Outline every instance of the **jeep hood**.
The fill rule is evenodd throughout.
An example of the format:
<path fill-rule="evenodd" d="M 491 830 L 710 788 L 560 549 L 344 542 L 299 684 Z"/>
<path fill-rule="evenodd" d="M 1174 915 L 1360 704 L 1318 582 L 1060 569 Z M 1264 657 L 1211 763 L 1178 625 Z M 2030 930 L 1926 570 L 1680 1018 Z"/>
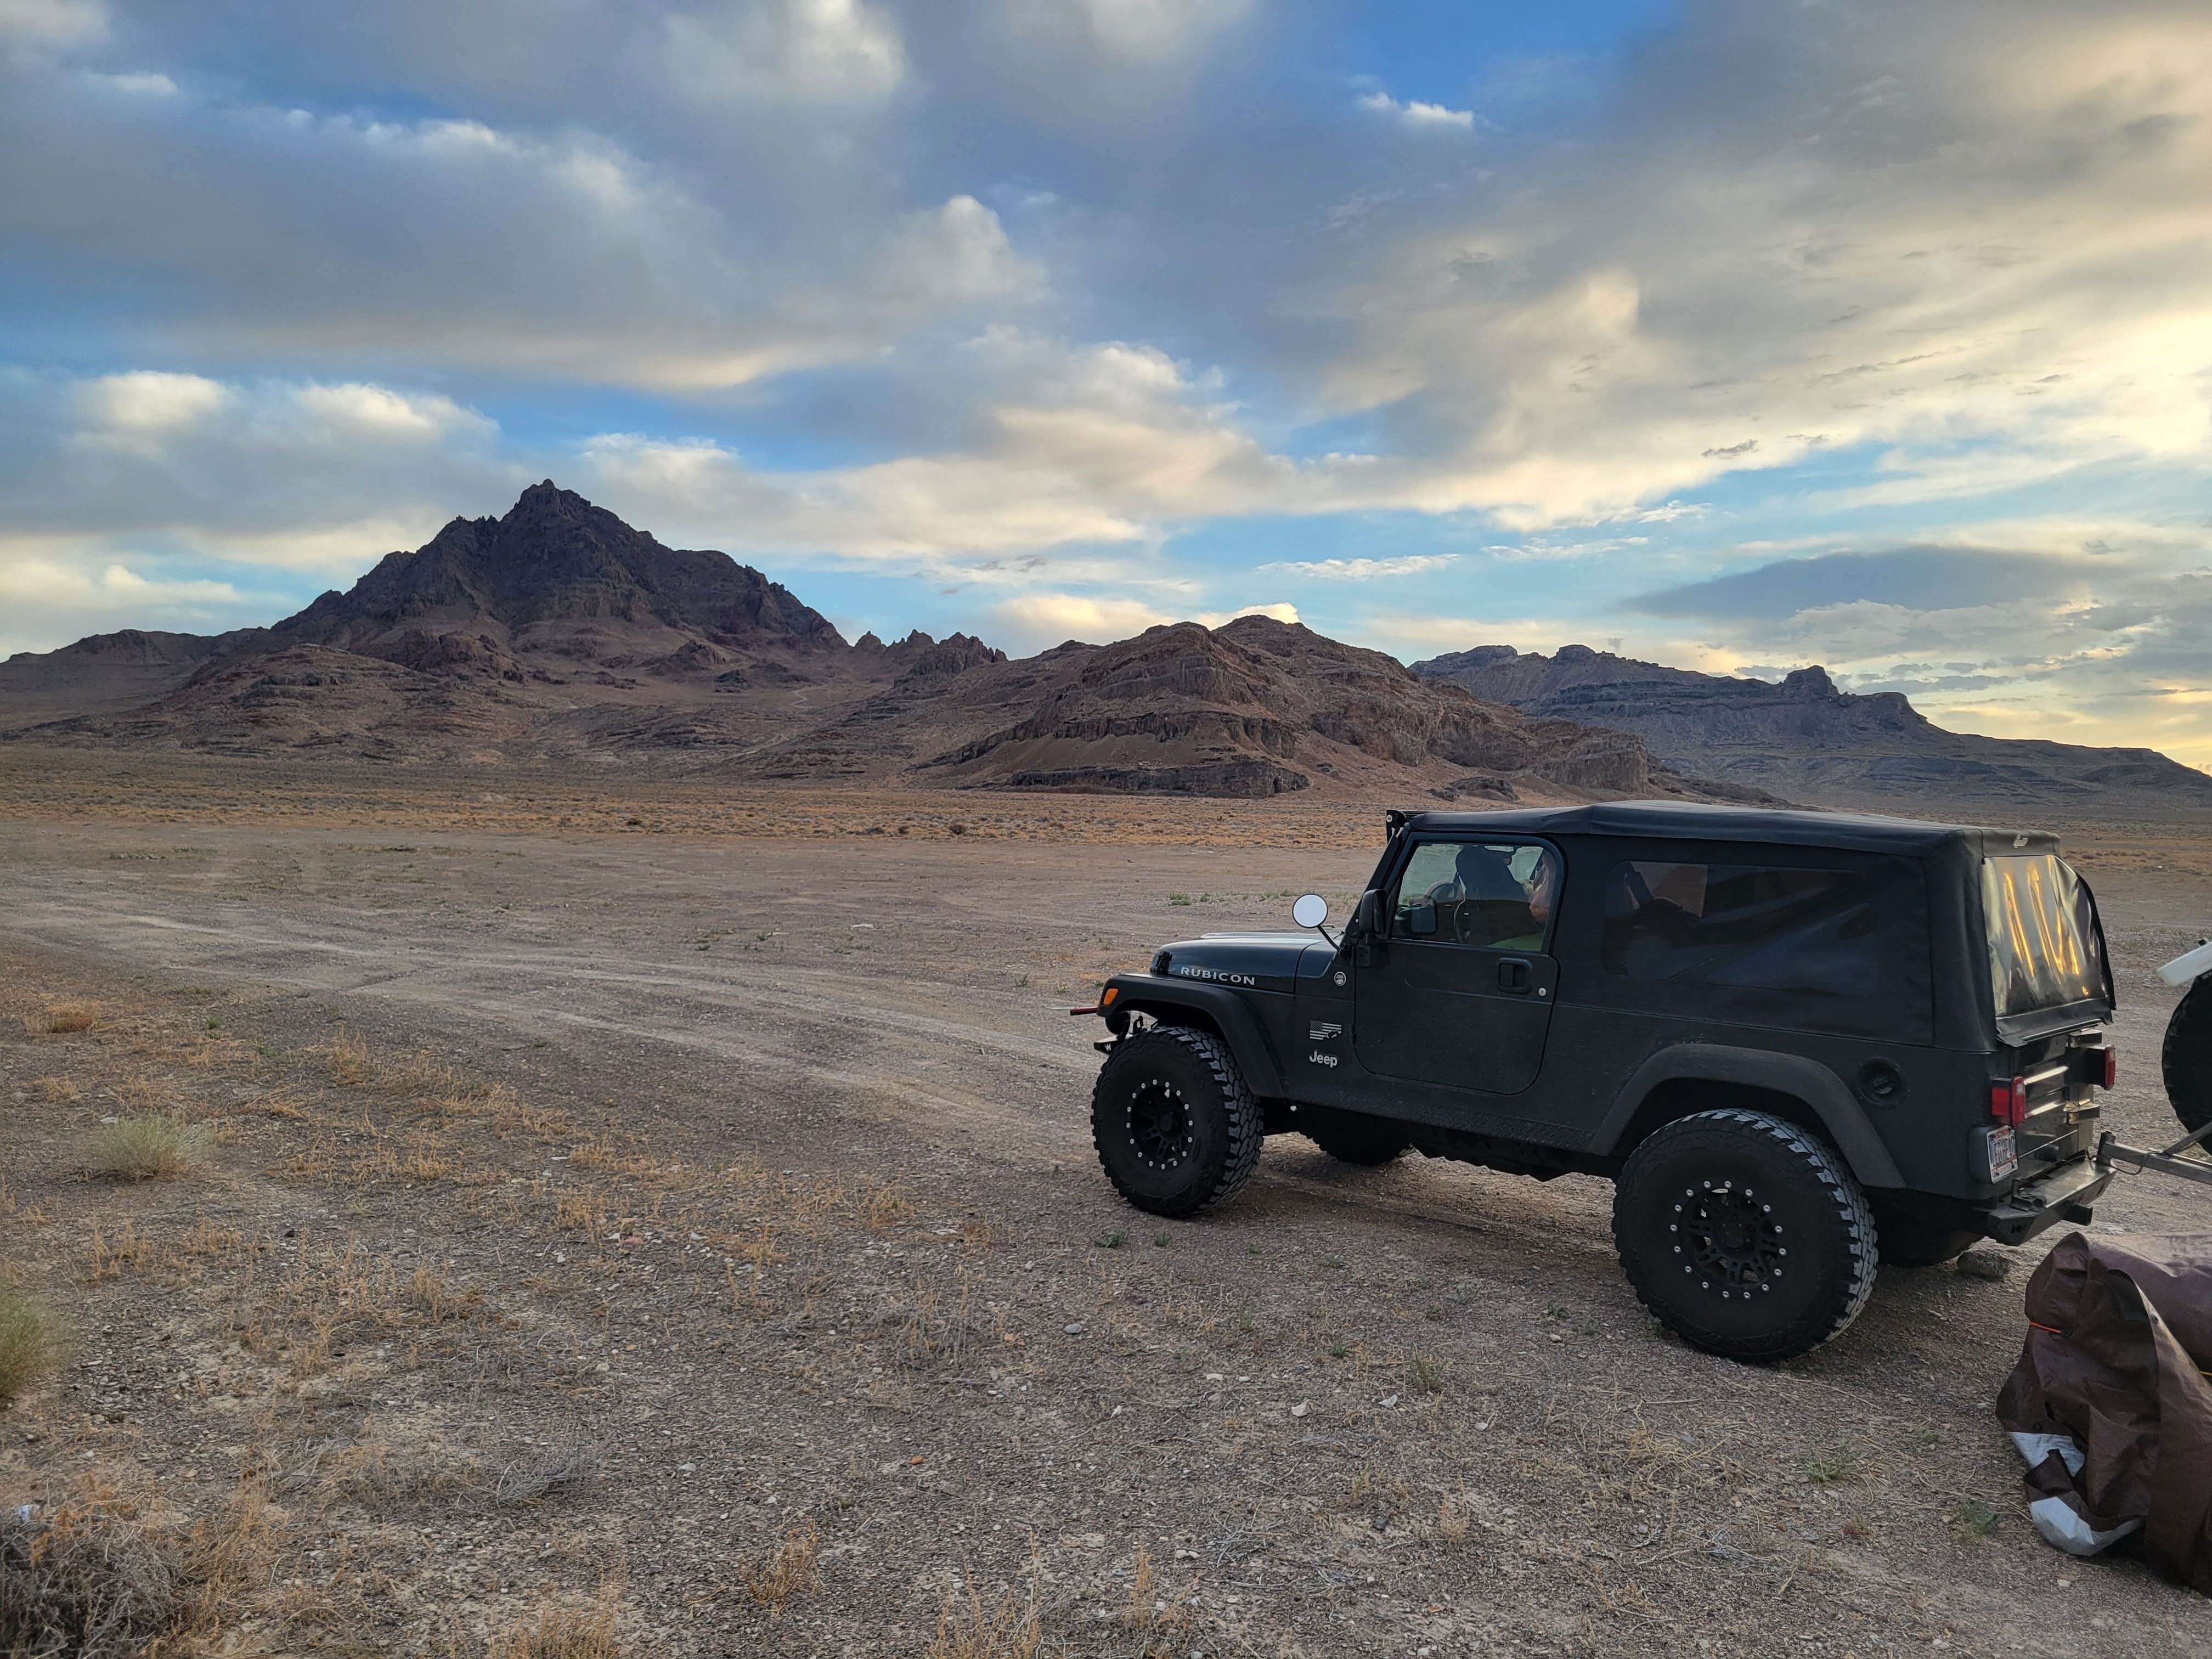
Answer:
<path fill-rule="evenodd" d="M 1316 951 L 1322 964 L 1334 957 L 1332 948 L 1309 933 L 1223 933 L 1167 944 L 1154 957 L 1152 972 L 1171 978 L 1287 993 L 1294 988 L 1302 959 Z"/>

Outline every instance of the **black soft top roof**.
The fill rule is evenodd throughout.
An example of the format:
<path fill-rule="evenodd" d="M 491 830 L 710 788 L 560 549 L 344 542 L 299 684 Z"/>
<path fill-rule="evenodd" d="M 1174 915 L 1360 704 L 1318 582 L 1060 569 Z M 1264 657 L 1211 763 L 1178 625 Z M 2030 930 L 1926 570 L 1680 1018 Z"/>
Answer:
<path fill-rule="evenodd" d="M 1700 841 L 1768 842 L 1924 857 L 1946 852 L 1978 857 L 2004 854 L 2056 854 L 2060 843 L 2052 834 L 1954 825 L 1884 816 L 1662 801 L 1623 801 L 1571 807 L 1480 812 L 1417 811 L 1405 814 L 1405 826 L 1417 830 L 1539 835 L 1547 836 L 1613 836 Z"/>

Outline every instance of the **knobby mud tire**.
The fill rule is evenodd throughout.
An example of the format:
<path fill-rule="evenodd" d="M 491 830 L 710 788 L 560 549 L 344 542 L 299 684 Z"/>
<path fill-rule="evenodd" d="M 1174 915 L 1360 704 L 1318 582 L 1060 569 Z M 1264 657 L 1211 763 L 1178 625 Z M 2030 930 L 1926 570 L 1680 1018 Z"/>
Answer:
<path fill-rule="evenodd" d="M 1692 1345 L 1728 1358 L 1775 1363 L 1804 1352 L 1843 1332 L 1862 1311 L 1873 1289 L 1878 1266 L 1877 1228 L 1863 1193 L 1835 1152 L 1806 1131 L 1767 1114 L 1730 1108 L 1694 1115 L 1662 1126 L 1636 1149 L 1617 1180 L 1613 1220 L 1616 1245 L 1631 1285 L 1648 1312 Z M 1764 1231 L 1754 1247 L 1764 1264 L 1753 1270 L 1755 1294 L 1721 1269 L 1700 1267 L 1693 1234 L 1703 1225 L 1708 1238 L 1723 1227 L 1685 1222 L 1683 1209 L 1709 1208 L 1707 1194 L 1720 1195 Z"/>
<path fill-rule="evenodd" d="M 2184 1130 L 2193 1133 L 2212 1121 L 2212 976 L 2194 981 L 2169 1019 L 2161 1049 L 2161 1074 L 2169 1102 Z"/>
<path fill-rule="evenodd" d="M 1094 1145 L 1106 1175 L 1126 1201 L 1147 1212 L 1170 1218 L 1187 1217 L 1231 1197 L 1251 1177 L 1265 1137 L 1263 1116 L 1225 1042 L 1212 1033 L 1183 1026 L 1154 1025 L 1117 1043 L 1103 1067 L 1094 1089 L 1091 1115 Z M 1148 1162 L 1133 1138 L 1133 1097 L 1145 1092 L 1168 1095 L 1188 1116 L 1188 1151 L 1170 1165 Z"/>

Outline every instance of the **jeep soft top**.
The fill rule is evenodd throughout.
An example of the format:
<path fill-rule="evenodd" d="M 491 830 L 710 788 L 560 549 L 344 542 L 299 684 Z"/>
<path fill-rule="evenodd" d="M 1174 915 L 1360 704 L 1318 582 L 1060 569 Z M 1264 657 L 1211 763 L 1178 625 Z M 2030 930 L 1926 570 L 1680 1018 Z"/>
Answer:
<path fill-rule="evenodd" d="M 1692 1342 L 1748 1358 L 1796 1353 L 1844 1328 L 1870 1291 L 1877 1258 L 1905 1266 L 1945 1260 L 1983 1236 L 2018 1243 L 2063 1219 L 2085 1219 L 2112 1176 L 2097 1154 L 2097 1089 L 2111 1084 L 2113 988 L 2094 898 L 2050 835 L 1868 816 L 1659 803 L 1618 803 L 1553 810 L 1389 813 L 1387 847 L 1342 933 L 1208 934 L 1163 946 L 1145 972 L 1115 975 L 1093 1008 L 1110 1033 L 1093 1105 L 1093 1133 L 1105 1170 L 1129 1201 L 1159 1214 L 1186 1215 L 1228 1195 L 1249 1176 L 1265 1134 L 1299 1131 L 1339 1158 L 1377 1164 L 1412 1149 L 1539 1177 L 1582 1171 L 1616 1181 L 1615 1231 L 1626 1267 L 1648 1308 Z"/>

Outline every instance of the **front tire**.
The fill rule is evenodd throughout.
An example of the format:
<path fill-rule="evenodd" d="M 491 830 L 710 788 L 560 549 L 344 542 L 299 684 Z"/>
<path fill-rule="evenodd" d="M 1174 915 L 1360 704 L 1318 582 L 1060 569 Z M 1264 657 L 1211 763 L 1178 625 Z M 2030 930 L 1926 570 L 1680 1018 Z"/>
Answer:
<path fill-rule="evenodd" d="M 1613 1223 L 1617 1247 L 1631 1284 L 1648 1312 L 1693 1346 L 1729 1358 L 1768 1363 L 1795 1357 L 1837 1335 L 1857 1316 L 1871 1292 L 1877 1265 L 1875 1226 L 1864 1194 L 1833 1152 L 1804 1130 L 1768 1114 L 1730 1109 L 1698 1114 L 1665 1125 L 1636 1148 L 1617 1181 Z"/>
<path fill-rule="evenodd" d="M 1252 1176 L 1263 1139 L 1263 1117 L 1224 1042 L 1212 1033 L 1187 1027 L 1156 1024 L 1117 1043 L 1101 1070 L 1091 1102 L 1094 1143 L 1104 1171 L 1123 1199 L 1143 1211 L 1166 1217 L 1186 1217 L 1232 1195 Z"/>

